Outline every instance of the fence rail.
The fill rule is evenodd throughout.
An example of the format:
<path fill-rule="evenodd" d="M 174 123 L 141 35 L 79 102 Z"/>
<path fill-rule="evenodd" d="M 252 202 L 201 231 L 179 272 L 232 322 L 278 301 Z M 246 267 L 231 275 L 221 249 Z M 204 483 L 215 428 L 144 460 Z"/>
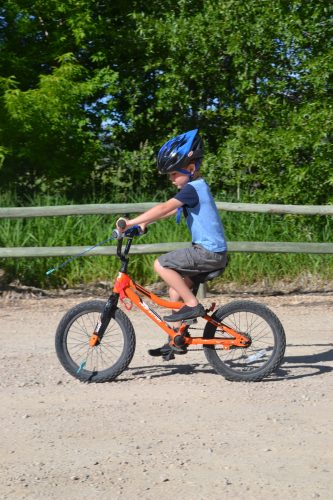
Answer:
<path fill-rule="evenodd" d="M 75 205 L 50 206 L 44 207 L 10 207 L 0 208 L 0 218 L 24 218 L 35 217 L 58 216 L 81 215 L 94 215 L 98 214 L 102 215 L 134 213 L 141 213 L 158 204 L 153 202 L 147 202 L 143 203 L 117 204 L 97 204 Z M 255 213 L 278 214 L 313 215 L 333 215 L 333 205 L 293 205 L 271 204 L 259 204 L 216 202 L 218 210 L 238 212 L 250 212 Z"/>
<path fill-rule="evenodd" d="M 141 213 L 152 207 L 157 203 L 112 204 L 69 205 L 42 207 L 20 207 L 0 208 L 0 218 L 19 218 L 80 215 Z M 295 253 L 328 254 L 333 254 L 333 243 L 282 242 L 262 242 L 230 241 L 228 247 L 230 252 Z M 224 211 L 245 212 L 273 214 L 322 215 L 333 215 L 333 205 L 320 206 L 316 205 L 307 205 L 255 204 L 217 202 L 218 209 Z M 71 256 L 83 252 L 88 247 L 78 246 L 61 247 L 8 247 L 0 248 L 0 258 L 42 257 Z M 175 242 L 173 243 L 143 244 L 132 246 L 132 254 L 154 254 L 163 253 L 187 246 L 189 242 Z M 116 246 L 103 246 L 92 249 L 89 255 L 116 255 Z"/>
<path fill-rule="evenodd" d="M 333 244 L 329 243 L 267 242 L 236 242 L 228 241 L 228 252 L 235 252 L 266 253 L 297 253 L 320 254 L 333 254 Z M 45 257 L 63 257 L 76 255 L 85 251 L 89 247 L 79 246 L 66 246 L 60 247 L 8 247 L 0 248 L 0 258 Z M 176 242 L 174 243 L 142 244 L 138 245 L 132 245 L 131 250 L 131 254 L 156 254 L 163 253 L 189 246 L 189 242 Z M 105 246 L 95 248 L 86 255 L 104 255 L 108 256 L 116 255 L 116 246 Z"/>

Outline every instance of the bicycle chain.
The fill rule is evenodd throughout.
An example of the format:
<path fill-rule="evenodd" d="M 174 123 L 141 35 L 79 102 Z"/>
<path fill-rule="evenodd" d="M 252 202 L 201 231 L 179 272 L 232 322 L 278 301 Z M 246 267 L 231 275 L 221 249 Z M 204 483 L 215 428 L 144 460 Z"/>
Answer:
<path fill-rule="evenodd" d="M 204 350 L 202 346 L 201 348 L 189 348 L 188 347 L 187 352 L 202 351 Z M 225 351 L 225 349 L 224 348 L 216 347 L 215 346 L 215 351 L 217 351 L 221 350 Z M 191 327 L 190 330 L 202 330 L 202 328 Z"/>
<path fill-rule="evenodd" d="M 187 352 L 201 351 L 205 350 L 202 348 L 190 348 L 192 349 L 187 349 Z M 221 350 L 225 350 L 226 349 L 220 348 L 215 348 L 215 351 Z"/>

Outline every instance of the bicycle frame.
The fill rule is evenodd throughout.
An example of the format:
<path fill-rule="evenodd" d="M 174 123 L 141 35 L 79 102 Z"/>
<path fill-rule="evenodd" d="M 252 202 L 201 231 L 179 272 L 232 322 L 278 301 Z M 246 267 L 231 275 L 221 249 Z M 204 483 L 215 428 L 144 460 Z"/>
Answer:
<path fill-rule="evenodd" d="M 164 308 L 176 310 L 180 309 L 184 304 L 183 302 L 173 302 L 159 297 L 134 281 L 130 277 L 127 273 L 128 261 L 127 255 L 131 246 L 132 238 L 128 238 L 124 253 L 121 253 L 122 245 L 122 238 L 118 240 L 117 254 L 122 262 L 122 266 L 114 285 L 113 292 L 106 306 L 105 317 L 103 312 L 101 319 L 89 341 L 91 347 L 97 345 L 103 336 L 107 324 L 111 317 L 110 310 L 117 306 L 119 297 L 127 309 L 131 309 L 133 304 L 138 307 L 141 311 L 158 325 L 171 339 L 170 344 L 175 346 L 206 345 L 220 345 L 226 350 L 233 347 L 244 348 L 249 347 L 251 340 L 247 336 L 240 332 L 234 330 L 228 326 L 222 323 L 217 322 L 207 313 L 214 310 L 215 304 L 209 309 L 207 309 L 204 319 L 218 329 L 229 336 L 228 337 L 216 338 L 191 337 L 185 335 L 188 328 L 186 321 L 181 324 L 180 328 L 176 331 L 163 320 L 161 316 L 148 305 L 139 295 L 145 296 L 152 302 Z M 130 306 L 127 305 L 126 298 L 130 300 Z"/>
<path fill-rule="evenodd" d="M 181 308 L 184 305 L 183 302 L 173 302 L 159 297 L 142 286 L 132 280 L 128 274 L 120 272 L 118 276 L 113 289 L 114 293 L 119 294 L 120 298 L 129 310 L 132 306 L 128 307 L 125 301 L 126 298 L 159 326 L 169 335 L 173 343 L 175 343 L 175 338 L 182 335 L 187 328 L 186 321 L 182 323 L 178 331 L 176 331 L 165 322 L 158 313 L 147 304 L 138 294 L 146 296 L 152 302 L 164 308 L 176 310 Z M 244 335 L 221 323 L 216 322 L 206 311 L 204 319 L 231 337 L 206 339 L 199 337 L 183 337 L 183 345 L 223 345 L 224 349 L 228 349 L 232 346 L 237 347 L 247 347 L 249 344 L 249 339 Z"/>

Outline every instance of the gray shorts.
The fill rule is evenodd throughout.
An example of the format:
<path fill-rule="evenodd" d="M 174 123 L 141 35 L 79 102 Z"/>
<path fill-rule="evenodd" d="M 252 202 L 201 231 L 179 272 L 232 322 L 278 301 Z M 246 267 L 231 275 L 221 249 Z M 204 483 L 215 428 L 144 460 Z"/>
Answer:
<path fill-rule="evenodd" d="M 202 273 L 208 273 L 218 269 L 225 268 L 227 264 L 227 252 L 221 252 L 217 253 L 206 250 L 201 246 L 194 243 L 191 247 L 177 250 L 159 256 L 158 261 L 164 267 L 175 270 L 182 275 L 192 277 Z"/>

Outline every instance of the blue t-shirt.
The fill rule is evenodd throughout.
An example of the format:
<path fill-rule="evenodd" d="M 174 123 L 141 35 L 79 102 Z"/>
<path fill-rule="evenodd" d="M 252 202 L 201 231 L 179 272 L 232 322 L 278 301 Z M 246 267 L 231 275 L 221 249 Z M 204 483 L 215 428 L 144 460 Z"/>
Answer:
<path fill-rule="evenodd" d="M 185 216 L 186 222 L 192 236 L 192 242 L 201 245 L 206 249 L 213 252 L 222 252 L 227 250 L 227 246 L 224 234 L 224 229 L 214 200 L 207 184 L 201 177 L 199 179 L 189 182 L 173 197 L 183 203 L 183 212 Z"/>

